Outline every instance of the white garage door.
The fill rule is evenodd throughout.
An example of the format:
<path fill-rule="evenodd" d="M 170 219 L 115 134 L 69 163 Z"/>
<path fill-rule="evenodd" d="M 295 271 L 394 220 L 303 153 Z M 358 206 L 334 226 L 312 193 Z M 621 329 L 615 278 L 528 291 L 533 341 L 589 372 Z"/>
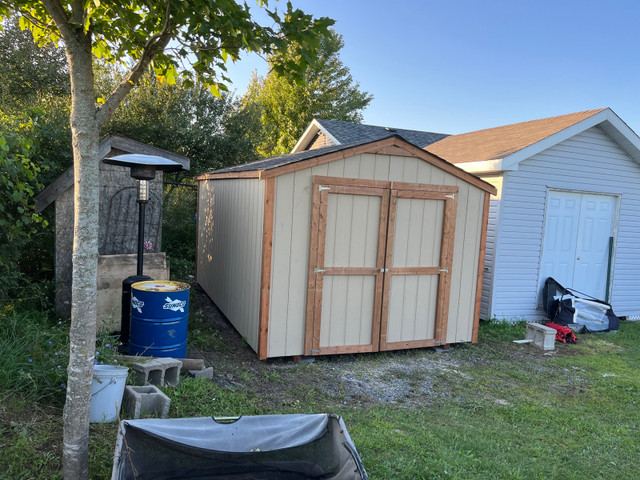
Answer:
<path fill-rule="evenodd" d="M 563 285 L 600 299 L 605 299 L 606 296 L 610 238 L 614 236 L 614 221 L 617 199 L 613 196 L 575 193 L 571 192 L 550 191 L 548 196 L 540 284 L 543 285 L 547 277 L 551 276 Z"/>

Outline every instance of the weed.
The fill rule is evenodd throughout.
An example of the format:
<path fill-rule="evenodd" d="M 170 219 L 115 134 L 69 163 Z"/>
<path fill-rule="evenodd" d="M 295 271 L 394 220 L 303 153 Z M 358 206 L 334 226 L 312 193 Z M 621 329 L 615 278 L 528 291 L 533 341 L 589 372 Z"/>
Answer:
<path fill-rule="evenodd" d="M 3 395 L 3 401 L 0 407 L 0 464 L 2 468 L 0 472 L 0 478 L 22 480 L 37 478 L 45 478 L 55 479 L 62 478 L 61 471 L 61 436 L 61 411 L 57 409 L 43 409 L 36 403 L 17 394 Z"/>
<path fill-rule="evenodd" d="M 200 310 L 194 310 L 190 312 L 188 326 L 188 336 L 189 348 L 200 350 L 212 350 L 220 352 L 227 351 L 229 347 L 223 340 L 221 334 L 215 327 L 212 322 L 206 319 L 204 313 Z"/>
<path fill-rule="evenodd" d="M 119 335 L 113 335 L 103 332 L 98 334 L 96 341 L 95 363 L 100 365 L 105 364 L 112 365 L 122 363 L 121 356 L 118 352 L 118 347 L 120 346 Z"/>
<path fill-rule="evenodd" d="M 521 339 L 525 337 L 526 323 L 526 319 L 502 320 L 494 318 L 490 320 L 482 322 L 482 327 L 479 331 L 479 341 L 484 342 L 509 342 L 516 339 Z"/>
<path fill-rule="evenodd" d="M 51 320 L 46 313 L 18 308 L 3 306 L 3 332 L 0 336 L 0 385 L 4 392 L 17 394 L 33 400 L 41 400 L 45 399 L 60 403 L 63 399 L 66 386 L 66 369 L 68 362 L 68 325 L 64 322 Z"/>
<path fill-rule="evenodd" d="M 274 382 L 278 381 L 279 377 L 279 373 L 275 370 L 265 370 L 264 373 L 265 380 L 269 382 Z"/>
<path fill-rule="evenodd" d="M 239 393 L 224 389 L 209 380 L 203 379 L 186 379 L 175 388 L 166 388 L 162 390 L 171 398 L 171 408 L 170 413 L 171 417 L 212 416 L 228 416 L 260 414 L 261 410 L 256 400 L 250 395 L 243 393 Z"/>

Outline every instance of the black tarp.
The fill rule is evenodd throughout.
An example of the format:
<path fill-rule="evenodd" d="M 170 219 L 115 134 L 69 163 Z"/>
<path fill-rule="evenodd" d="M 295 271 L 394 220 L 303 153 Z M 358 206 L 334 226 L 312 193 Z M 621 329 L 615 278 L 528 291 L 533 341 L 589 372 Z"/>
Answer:
<path fill-rule="evenodd" d="M 197 479 L 292 480 L 312 479 L 367 480 L 367 475 L 341 418 L 335 415 L 319 414 L 315 415 L 271 415 L 242 417 L 230 423 L 219 422 L 210 417 L 192 418 L 128 420 L 121 421 L 114 461 L 112 480 L 136 479 L 141 480 Z"/>
<path fill-rule="evenodd" d="M 551 322 L 572 327 L 582 328 L 589 332 L 595 332 L 614 331 L 618 330 L 620 320 L 614 313 L 610 304 L 563 286 L 550 276 L 545 281 L 543 292 L 543 308 Z"/>

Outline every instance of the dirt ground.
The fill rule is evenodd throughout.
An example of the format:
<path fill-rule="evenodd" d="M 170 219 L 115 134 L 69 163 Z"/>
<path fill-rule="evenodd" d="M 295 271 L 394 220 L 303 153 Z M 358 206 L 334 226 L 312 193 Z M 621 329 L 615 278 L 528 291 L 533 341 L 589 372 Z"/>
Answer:
<path fill-rule="evenodd" d="M 447 351 L 431 348 L 383 353 L 305 357 L 297 362 L 291 358 L 279 358 L 262 361 L 197 284 L 193 286 L 191 296 L 191 312 L 203 312 L 197 315 L 203 327 L 202 332 L 194 341 L 188 339 L 189 355 L 195 358 L 205 358 L 205 365 L 214 367 L 214 382 L 223 387 L 233 389 L 246 389 L 254 394 L 269 407 L 276 409 L 291 406 L 291 402 L 304 401 L 304 395 L 320 395 L 335 403 L 353 406 L 363 406 L 373 404 L 390 404 L 411 406 L 428 404 L 438 398 L 449 395 L 447 389 L 441 388 L 443 381 L 465 381 L 464 365 L 495 361 L 484 357 L 478 349 L 469 345 L 454 345 Z M 513 351 L 504 351 L 504 360 L 508 361 L 510 355 L 527 356 L 534 363 L 543 362 L 543 354 L 535 348 L 514 345 Z"/>

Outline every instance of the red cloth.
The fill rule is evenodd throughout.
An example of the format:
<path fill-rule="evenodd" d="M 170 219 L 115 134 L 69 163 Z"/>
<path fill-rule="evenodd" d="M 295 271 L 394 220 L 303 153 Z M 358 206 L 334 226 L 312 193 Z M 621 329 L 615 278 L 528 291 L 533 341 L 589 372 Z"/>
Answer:
<path fill-rule="evenodd" d="M 576 343 L 577 339 L 575 335 L 571 329 L 566 326 L 553 323 L 546 323 L 545 325 L 552 328 L 556 330 L 556 335 L 555 339 L 563 343 Z"/>

